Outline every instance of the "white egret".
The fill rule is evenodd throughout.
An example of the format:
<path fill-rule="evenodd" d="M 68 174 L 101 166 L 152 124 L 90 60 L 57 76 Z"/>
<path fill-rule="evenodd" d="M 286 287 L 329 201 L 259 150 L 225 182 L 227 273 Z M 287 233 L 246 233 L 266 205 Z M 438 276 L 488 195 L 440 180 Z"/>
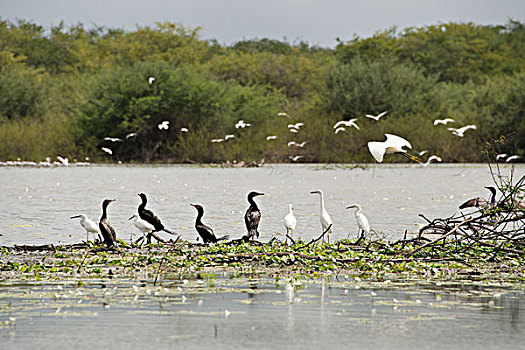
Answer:
<path fill-rule="evenodd" d="M 442 162 L 442 160 L 439 156 L 433 155 L 429 157 L 425 163 L 421 163 L 422 166 L 425 167 L 427 166 L 434 160 L 438 162 Z"/>
<path fill-rule="evenodd" d="M 347 130 L 343 127 L 340 127 L 335 130 L 335 134 L 339 134 L 337 133 Z"/>
<path fill-rule="evenodd" d="M 279 111 L 278 116 L 287 116 L 289 115 L 285 112 L 280 112 Z"/>
<path fill-rule="evenodd" d="M 123 142 L 123 140 L 119 138 L 105 137 L 104 140 L 114 142 Z"/>
<path fill-rule="evenodd" d="M 508 155 L 504 153 L 502 154 L 498 154 L 496 155 L 496 159 L 497 161 L 508 156 Z"/>
<path fill-rule="evenodd" d="M 365 117 L 372 119 L 376 120 L 374 121 L 379 121 L 380 118 L 387 114 L 387 111 L 385 111 L 377 115 L 374 115 L 366 114 Z"/>
<path fill-rule="evenodd" d="M 469 200 L 465 202 L 459 206 L 459 209 L 462 209 L 470 207 L 478 207 L 485 208 L 493 206 L 495 202 L 496 192 L 497 194 L 496 188 L 492 186 L 486 186 L 485 188 L 489 190 L 491 192 L 491 196 L 488 202 L 485 198 L 477 197 Z"/>
<path fill-rule="evenodd" d="M 330 233 L 333 233 L 333 225 L 332 225 L 332 220 L 325 208 L 325 203 L 324 203 L 324 194 L 322 190 L 311 191 L 310 193 L 312 194 L 319 194 L 320 195 L 320 222 L 321 222 L 323 232 L 327 231 L 327 241 L 330 243 Z M 327 231 L 328 227 L 330 227 L 330 229 Z M 323 237 L 323 242 L 324 242 L 324 237 Z M 330 225 L 332 225 L 331 228 Z"/>
<path fill-rule="evenodd" d="M 284 217 L 284 225 L 286 229 L 286 238 L 285 243 L 287 243 L 288 236 L 292 237 L 292 233 L 295 229 L 296 227 L 297 221 L 294 215 L 293 214 L 293 210 L 291 202 L 288 206 L 289 210 L 288 214 Z"/>
<path fill-rule="evenodd" d="M 459 128 L 447 128 L 447 130 L 452 131 L 452 134 L 459 137 L 464 137 L 464 133 L 470 129 L 475 130 L 478 128 L 474 125 L 469 125 Z"/>
<path fill-rule="evenodd" d="M 154 226 L 146 221 L 142 219 L 136 214 L 134 214 L 127 220 L 133 220 L 133 223 L 136 228 L 141 232 L 146 239 L 148 234 L 155 230 Z"/>
<path fill-rule="evenodd" d="M 357 118 L 354 118 L 347 121 L 343 120 L 342 121 L 338 121 L 333 127 L 335 129 L 336 129 L 342 125 L 346 126 L 347 127 L 354 127 L 358 130 L 360 130 L 359 126 L 355 123 L 357 120 Z"/>
<path fill-rule="evenodd" d="M 130 138 L 134 137 L 138 134 L 136 133 L 130 133 L 126 135 L 126 140 Z"/>
<path fill-rule="evenodd" d="M 101 151 L 102 150 L 107 153 L 111 155 L 113 154 L 113 151 L 110 149 L 105 147 L 101 147 Z"/>
<path fill-rule="evenodd" d="M 299 160 L 299 159 L 305 157 L 301 155 L 297 155 L 295 156 L 289 156 L 289 160 L 290 159 L 295 162 Z"/>
<path fill-rule="evenodd" d="M 148 76 L 148 81 L 149 85 L 152 85 L 156 79 L 155 77 L 151 76 L 149 78 Z"/>
<path fill-rule="evenodd" d="M 169 123 L 171 122 L 167 121 L 162 121 L 158 126 L 159 130 L 164 130 L 162 129 L 167 130 L 169 127 Z"/>
<path fill-rule="evenodd" d="M 305 124 L 301 122 L 299 122 L 295 124 L 288 124 L 287 127 L 290 128 L 298 129 Z"/>
<path fill-rule="evenodd" d="M 230 139 L 236 137 L 232 134 L 229 134 L 225 136 L 224 139 L 226 141 Z"/>
<path fill-rule="evenodd" d="M 506 162 L 510 162 L 518 159 L 521 158 L 519 155 L 514 155 L 509 157 L 504 161 Z"/>
<path fill-rule="evenodd" d="M 369 234 L 370 232 L 370 227 L 369 222 L 365 215 L 361 213 L 362 209 L 360 205 L 359 204 L 355 204 L 350 206 L 346 207 L 346 209 L 356 208 L 355 215 L 359 228 L 358 233 L 360 238 L 364 237 L 365 233 Z"/>
<path fill-rule="evenodd" d="M 92 233 L 95 241 L 96 236 L 95 235 L 100 233 L 100 231 L 98 225 L 93 221 L 83 214 L 79 214 L 77 215 L 69 217 L 72 219 L 75 218 L 80 218 L 80 223 L 82 227 L 86 230 L 86 242 L 90 241 L 89 240 L 89 233 Z"/>
<path fill-rule="evenodd" d="M 455 120 L 451 118 L 447 118 L 443 119 L 438 119 L 434 120 L 433 124 L 434 124 L 435 127 L 436 125 L 441 124 L 445 125 L 450 122 L 455 122 Z"/>
<path fill-rule="evenodd" d="M 69 165 L 69 161 L 67 157 L 63 158 L 65 157 L 57 156 L 57 158 L 60 162 L 62 165 L 67 166 Z"/>
<path fill-rule="evenodd" d="M 211 143 L 219 143 L 224 141 L 224 139 L 220 138 L 218 139 L 213 139 L 212 138 Z"/>
<path fill-rule="evenodd" d="M 266 140 L 268 141 L 270 140 L 274 140 L 278 138 L 278 137 L 274 135 L 269 135 L 271 136 L 267 136 Z"/>
<path fill-rule="evenodd" d="M 389 134 L 385 134 L 387 140 L 383 142 L 379 142 L 375 141 L 371 142 L 368 142 L 368 147 L 371 153 L 377 162 L 382 162 L 383 158 L 385 154 L 399 153 L 412 160 L 420 163 L 422 161 L 420 159 L 414 156 L 407 153 L 408 152 L 402 148 L 405 147 L 412 148 L 411 144 L 403 138 L 395 135 Z"/>
<path fill-rule="evenodd" d="M 287 143 L 288 147 L 293 146 L 299 147 L 302 148 L 305 146 L 308 141 L 305 141 L 301 143 L 296 143 L 295 141 L 291 141 Z"/>
<path fill-rule="evenodd" d="M 418 153 L 419 156 L 422 156 L 430 151 L 427 150 L 424 150 Z"/>
<path fill-rule="evenodd" d="M 293 133 L 298 133 L 298 129 L 292 128 L 290 128 L 289 131 Z"/>
<path fill-rule="evenodd" d="M 250 125 L 252 124 L 246 123 L 245 124 L 244 120 L 240 120 L 235 124 L 235 128 L 244 128 L 252 126 Z"/>
<path fill-rule="evenodd" d="M 186 133 L 190 130 L 189 129 L 185 127 L 182 127 L 180 130 L 181 132 Z"/>

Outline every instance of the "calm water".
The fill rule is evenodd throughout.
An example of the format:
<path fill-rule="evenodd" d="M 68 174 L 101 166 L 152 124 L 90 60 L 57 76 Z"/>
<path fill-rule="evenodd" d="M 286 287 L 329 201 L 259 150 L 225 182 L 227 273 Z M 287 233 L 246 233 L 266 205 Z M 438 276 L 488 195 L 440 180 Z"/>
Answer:
<path fill-rule="evenodd" d="M 138 281 L 119 282 L 112 280 L 88 281 L 81 289 L 71 282 L 24 284 L 13 285 L 10 281 L 0 282 L 0 348 L 5 349 L 93 349 L 102 348 L 138 349 L 199 348 L 237 349 L 326 349 L 347 348 L 370 349 L 521 349 L 525 340 L 525 294 L 499 285 L 483 287 L 474 283 L 425 284 L 416 287 L 393 283 L 366 284 L 341 276 L 339 280 L 279 281 L 262 278 L 231 279 L 220 277 L 213 280 L 163 280 L 162 286 L 143 285 Z"/>
<path fill-rule="evenodd" d="M 458 205 L 474 196 L 488 197 L 489 193 L 483 187 L 493 183 L 486 165 L 442 165 L 423 167 L 412 165 L 393 166 L 375 165 L 365 169 L 349 169 L 331 166 L 281 165 L 261 168 L 204 168 L 177 166 L 163 167 L 115 166 L 94 166 L 87 168 L 0 168 L 0 191 L 2 195 L 0 215 L 0 245 L 26 244 L 73 243 L 85 239 L 85 232 L 77 220 L 68 217 L 82 212 L 98 222 L 102 200 L 106 198 L 118 199 L 109 206 L 109 218 L 116 230 L 119 238 L 128 239 L 135 229 L 128 218 L 135 213 L 140 202 L 137 192 L 145 192 L 149 199 L 148 207 L 160 217 L 165 226 L 181 234 L 183 239 L 196 240 L 197 234 L 193 227 L 196 211 L 189 203 L 204 205 L 205 211 L 204 222 L 214 228 L 217 234 L 230 234 L 230 238 L 238 238 L 245 233 L 243 216 L 248 206 L 246 195 L 253 190 L 266 193 L 256 200 L 262 212 L 262 218 L 259 230 L 263 240 L 269 240 L 273 235 L 284 233 L 283 218 L 287 212 L 288 203 L 293 203 L 298 222 L 295 234 L 306 240 L 316 237 L 321 233 L 319 218 L 319 196 L 310 194 L 311 190 L 324 189 L 326 206 L 333 219 L 335 238 L 343 238 L 356 235 L 357 226 L 353 211 L 344 208 L 355 203 L 360 203 L 373 229 L 390 237 L 417 230 L 416 223 L 425 223 L 417 214 L 423 214 L 430 218 L 448 216 L 456 213 Z M 515 172 L 516 179 L 525 173 L 525 166 L 518 165 Z M 504 168 L 504 174 L 508 174 L 511 168 Z"/>

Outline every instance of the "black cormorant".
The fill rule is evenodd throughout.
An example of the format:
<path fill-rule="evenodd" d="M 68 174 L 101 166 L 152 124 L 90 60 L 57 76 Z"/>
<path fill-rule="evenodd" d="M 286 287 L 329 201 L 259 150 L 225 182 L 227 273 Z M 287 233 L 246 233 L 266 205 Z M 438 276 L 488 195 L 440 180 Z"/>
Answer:
<path fill-rule="evenodd" d="M 483 198 L 479 197 L 471 199 L 465 202 L 459 206 L 459 209 L 462 209 L 470 207 L 480 207 L 482 208 L 493 207 L 495 203 L 496 192 L 496 188 L 491 186 L 488 186 L 484 188 L 486 188 L 491 192 L 491 196 L 488 202 L 485 198 Z"/>
<path fill-rule="evenodd" d="M 117 241 L 116 234 L 114 229 L 107 218 L 107 206 L 111 203 L 115 201 L 114 199 L 105 199 L 102 204 L 102 215 L 99 222 L 99 228 L 105 242 L 108 247 L 115 245 Z"/>
<path fill-rule="evenodd" d="M 145 208 L 147 201 L 147 196 L 143 193 L 137 194 L 141 197 L 142 201 L 138 208 L 139 217 L 152 225 L 155 229 L 153 232 L 163 231 L 172 235 L 176 235 L 164 227 L 159 218 L 155 215 L 149 210 Z M 152 234 L 148 232 L 147 238 L 149 244 Z"/>
<path fill-rule="evenodd" d="M 260 193 L 253 191 L 248 194 L 248 201 L 250 204 L 250 206 L 246 212 L 244 217 L 247 230 L 247 234 L 241 238 L 245 241 L 249 241 L 255 237 L 259 237 L 259 233 L 257 230 L 261 217 L 261 213 L 259 209 L 253 199 L 253 198 L 257 196 L 264 195 L 264 193 Z"/>
<path fill-rule="evenodd" d="M 218 238 L 216 237 L 212 228 L 202 223 L 202 218 L 204 213 L 204 209 L 201 205 L 193 204 L 189 204 L 197 209 L 198 213 L 195 224 L 195 228 L 203 240 L 204 243 L 215 243 L 220 240 L 228 239 L 228 235 L 223 236 Z"/>

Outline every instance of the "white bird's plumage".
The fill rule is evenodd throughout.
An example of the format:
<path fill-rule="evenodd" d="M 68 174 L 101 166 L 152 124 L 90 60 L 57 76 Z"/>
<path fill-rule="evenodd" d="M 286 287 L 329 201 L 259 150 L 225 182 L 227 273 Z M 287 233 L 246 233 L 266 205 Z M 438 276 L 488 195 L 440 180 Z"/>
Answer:
<path fill-rule="evenodd" d="M 150 85 L 153 84 L 154 81 L 156 80 L 155 77 L 150 76 L 149 78 L 148 76 L 148 82 Z"/>
<path fill-rule="evenodd" d="M 299 123 L 292 124 L 288 124 L 287 127 L 290 128 L 298 129 L 305 124 L 301 122 L 297 122 Z"/>
<path fill-rule="evenodd" d="M 86 230 L 86 241 L 89 241 L 89 233 L 92 233 L 95 239 L 95 234 L 96 234 L 100 233 L 98 225 L 93 221 L 83 214 L 79 214 L 71 217 L 72 218 L 80 218 L 80 223 L 82 227 Z"/>
<path fill-rule="evenodd" d="M 463 137 L 465 132 L 470 129 L 475 130 L 478 128 L 474 125 L 466 125 L 466 126 L 459 128 L 447 128 L 447 130 L 452 131 L 452 134 L 459 137 Z"/>
<path fill-rule="evenodd" d="M 134 225 L 139 231 L 145 235 L 155 230 L 154 226 L 142 219 L 136 214 L 133 215 L 133 216 L 128 219 L 130 220 L 134 219 L 133 220 Z"/>
<path fill-rule="evenodd" d="M 455 120 L 451 118 L 446 118 L 444 119 L 438 119 L 434 120 L 433 124 L 436 125 L 441 124 L 445 125 L 450 122 L 455 122 Z"/>
<path fill-rule="evenodd" d="M 514 160 L 516 160 L 520 158 L 522 158 L 518 155 L 514 155 L 509 157 L 508 157 L 505 162 L 510 162 Z"/>
<path fill-rule="evenodd" d="M 279 111 L 278 116 L 287 116 L 289 115 L 285 112 L 280 112 Z"/>
<path fill-rule="evenodd" d="M 287 231 L 286 234 L 291 236 L 292 232 L 294 231 L 296 227 L 297 221 L 294 215 L 293 214 L 293 210 L 291 202 L 289 205 L 289 210 L 288 214 L 284 217 L 284 225 Z"/>
<path fill-rule="evenodd" d="M 224 139 L 220 138 L 218 139 L 213 139 L 212 138 L 211 143 L 219 143 L 224 141 Z"/>
<path fill-rule="evenodd" d="M 171 122 L 167 121 L 162 121 L 158 126 L 159 130 L 164 130 L 162 129 L 167 130 L 169 127 L 169 123 Z"/>
<path fill-rule="evenodd" d="M 287 145 L 288 147 L 293 146 L 299 147 L 303 148 L 308 141 L 305 141 L 301 143 L 298 143 L 294 141 L 289 141 Z"/>
<path fill-rule="evenodd" d="M 59 160 L 62 165 L 67 166 L 69 165 L 69 161 L 67 157 L 65 157 L 57 156 L 58 161 Z"/>
<path fill-rule="evenodd" d="M 507 154 L 497 154 L 496 156 L 496 160 L 501 160 L 499 159 L 504 158 L 508 156 Z"/>
<path fill-rule="evenodd" d="M 102 150 L 107 153 L 111 155 L 113 154 L 113 151 L 110 149 L 105 147 L 101 147 L 101 151 Z"/>
<path fill-rule="evenodd" d="M 354 118 L 347 121 L 343 120 L 342 121 L 338 121 L 333 127 L 335 129 L 336 129 L 342 125 L 346 126 L 347 127 L 354 127 L 358 130 L 360 130 L 359 126 L 355 123 L 357 120 L 357 118 Z"/>
<path fill-rule="evenodd" d="M 278 138 L 278 137 L 274 135 L 269 135 L 271 136 L 267 136 L 266 140 L 268 141 L 270 140 L 274 140 Z"/>
<path fill-rule="evenodd" d="M 324 196 L 324 192 L 321 190 L 316 190 L 309 193 L 314 194 L 319 194 L 320 196 L 320 221 L 322 226 L 323 232 L 327 230 L 330 225 L 332 225 L 332 220 L 325 208 Z M 330 235 L 333 231 L 333 225 L 327 233 L 327 238 L 329 244 L 329 239 Z M 324 242 L 324 238 L 323 236 L 323 240 Z"/>
<path fill-rule="evenodd" d="M 362 208 L 359 204 L 355 204 L 348 207 L 346 208 L 348 209 L 352 208 L 356 208 L 355 217 L 356 217 L 359 228 L 361 230 L 365 233 L 370 233 L 370 227 L 369 222 L 365 215 L 361 212 Z"/>
<path fill-rule="evenodd" d="M 439 156 L 433 155 L 429 157 L 425 163 L 421 163 L 421 165 L 425 167 L 427 166 L 434 160 L 438 162 L 442 162 L 442 160 Z"/>
<path fill-rule="evenodd" d="M 235 137 L 233 134 L 229 134 L 225 136 L 224 139 L 225 141 Z"/>
<path fill-rule="evenodd" d="M 292 128 L 290 128 L 289 131 L 293 133 L 298 133 L 298 129 Z"/>
<path fill-rule="evenodd" d="M 190 130 L 188 128 L 184 127 L 183 127 L 179 130 L 182 132 L 186 133 Z"/>
<path fill-rule="evenodd" d="M 130 133 L 126 135 L 126 139 L 128 139 L 136 136 L 138 134 L 136 133 Z"/>
<path fill-rule="evenodd" d="M 298 159 L 305 157 L 301 155 L 297 155 L 295 156 L 289 156 L 289 160 L 290 159 L 295 162 L 295 161 L 300 160 Z"/>
<path fill-rule="evenodd" d="M 401 137 L 395 135 L 389 134 L 385 134 L 387 140 L 383 142 L 371 141 L 373 142 L 368 142 L 368 147 L 370 152 L 376 160 L 378 162 L 382 162 L 385 154 L 400 153 L 407 153 L 403 148 L 404 147 L 412 148 L 411 144 L 405 139 Z"/>
<path fill-rule="evenodd" d="M 240 120 L 235 124 L 235 128 L 244 128 L 249 127 L 252 125 L 249 123 L 245 123 L 244 120 Z"/>
<path fill-rule="evenodd" d="M 347 130 L 343 127 L 340 127 L 335 130 L 335 134 L 339 134 L 337 133 Z"/>
<path fill-rule="evenodd" d="M 371 119 L 375 119 L 373 120 L 377 121 L 382 117 L 387 114 L 387 111 L 385 111 L 377 115 L 373 115 L 367 114 L 364 116 Z"/>
<path fill-rule="evenodd" d="M 123 140 L 119 138 L 105 137 L 104 140 L 114 142 L 123 142 Z"/>

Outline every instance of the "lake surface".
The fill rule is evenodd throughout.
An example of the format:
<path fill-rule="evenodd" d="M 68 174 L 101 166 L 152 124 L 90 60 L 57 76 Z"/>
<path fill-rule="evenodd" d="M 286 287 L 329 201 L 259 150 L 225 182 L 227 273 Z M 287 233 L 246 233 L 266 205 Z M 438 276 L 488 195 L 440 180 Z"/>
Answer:
<path fill-rule="evenodd" d="M 139 279 L 130 281 L 98 280 L 86 281 L 81 288 L 73 281 L 18 283 L 0 280 L 0 345 L 2 349 L 103 349 L 110 348 L 131 349 L 206 348 L 229 349 L 326 349 L 347 348 L 372 349 L 521 349 L 525 340 L 525 293 L 498 283 L 486 286 L 476 283 L 430 281 L 417 285 L 386 281 L 367 283 L 343 276 L 314 280 L 277 280 L 266 277 L 250 276 L 230 279 L 227 275 L 211 278 L 183 280 L 175 278 L 164 278 L 161 285 L 144 284 Z"/>
<path fill-rule="evenodd" d="M 276 236 L 282 239 L 284 230 L 283 219 L 288 209 L 288 203 L 292 203 L 298 224 L 294 235 L 307 240 L 320 236 L 321 230 L 319 215 L 319 196 L 309 192 L 318 189 L 324 190 L 326 207 L 334 223 L 333 239 L 356 237 L 357 227 L 354 211 L 344 208 L 355 203 L 360 204 L 374 231 L 385 234 L 387 238 L 398 237 L 406 231 L 417 232 L 417 224 L 425 221 L 417 215 L 423 214 L 429 218 L 450 216 L 458 212 L 457 206 L 467 199 L 478 196 L 488 197 L 489 193 L 484 187 L 493 183 L 488 167 L 484 165 L 454 165 L 440 164 L 426 167 L 415 165 L 369 165 L 365 169 L 328 165 L 270 165 L 260 168 L 225 168 L 174 166 L 102 166 L 42 168 L 0 168 L 0 191 L 2 198 L 0 206 L 0 245 L 76 243 L 85 240 L 86 235 L 78 220 L 69 217 L 82 212 L 98 223 L 101 213 L 101 204 L 104 198 L 117 199 L 109 206 L 108 216 L 120 239 L 128 240 L 133 232 L 138 235 L 129 217 L 135 213 L 140 202 L 137 192 L 148 194 L 148 208 L 160 217 L 165 226 L 181 235 L 183 239 L 194 241 L 198 236 L 193 226 L 197 211 L 189 203 L 204 205 L 205 211 L 204 222 L 213 228 L 217 235 L 229 234 L 231 238 L 240 238 L 245 232 L 243 216 L 248 206 L 246 195 L 253 190 L 266 193 L 255 199 L 263 215 L 259 228 L 262 242 Z M 518 178 L 525 173 L 525 165 L 516 165 L 514 177 Z M 505 167 L 502 174 L 508 175 L 511 167 Z M 166 234 L 160 235 L 166 239 L 172 237 Z"/>

